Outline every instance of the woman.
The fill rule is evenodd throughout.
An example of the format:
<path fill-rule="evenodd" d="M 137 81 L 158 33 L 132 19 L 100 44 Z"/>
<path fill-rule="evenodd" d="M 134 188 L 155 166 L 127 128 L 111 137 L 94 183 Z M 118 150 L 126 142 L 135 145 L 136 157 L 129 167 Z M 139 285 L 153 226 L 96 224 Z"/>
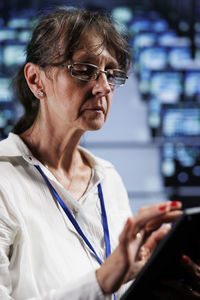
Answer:
<path fill-rule="evenodd" d="M 18 300 L 37 299 L 74 299 L 119 299 L 127 287 L 126 283 L 135 277 L 149 257 L 153 250 L 169 229 L 169 225 L 158 227 L 165 221 L 172 222 L 181 214 L 179 202 L 168 202 L 145 207 L 134 217 L 132 217 L 125 189 L 119 176 L 112 165 L 108 162 L 98 158 L 79 146 L 79 141 L 86 130 L 99 130 L 106 121 L 116 86 L 124 84 L 130 61 L 125 40 L 118 34 L 107 17 L 80 10 L 58 10 L 40 20 L 27 47 L 27 60 L 15 79 L 15 84 L 19 97 L 25 108 L 25 113 L 8 138 L 0 143 L 0 164 L 1 172 L 0 207 L 0 299 L 14 299 Z"/>

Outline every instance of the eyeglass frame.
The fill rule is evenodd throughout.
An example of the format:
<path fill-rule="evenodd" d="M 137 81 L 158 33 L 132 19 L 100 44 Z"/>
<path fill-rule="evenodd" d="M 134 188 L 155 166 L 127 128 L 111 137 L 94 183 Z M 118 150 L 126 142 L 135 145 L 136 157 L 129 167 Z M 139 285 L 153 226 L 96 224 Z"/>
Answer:
<path fill-rule="evenodd" d="M 70 70 L 70 75 L 73 77 L 86 82 L 89 82 L 94 81 L 99 79 L 100 73 L 108 74 L 108 71 L 110 70 L 114 71 L 118 71 L 124 74 L 125 76 L 120 78 L 124 78 L 124 83 L 117 85 L 118 84 L 113 84 L 108 82 L 108 84 L 114 87 L 117 86 L 123 86 L 128 78 L 128 77 L 125 72 L 119 69 L 115 69 L 102 70 L 97 66 L 93 64 L 80 62 L 73 62 L 73 64 L 65 65 L 66 64 L 58 65 L 58 67 L 64 67 Z M 72 73 L 74 65 L 76 65 L 77 64 L 84 65 L 93 67 L 97 70 L 96 77 L 97 78 L 89 80 L 81 78 L 80 78 L 76 76 L 75 77 Z M 107 77 L 106 78 L 108 81 Z"/>

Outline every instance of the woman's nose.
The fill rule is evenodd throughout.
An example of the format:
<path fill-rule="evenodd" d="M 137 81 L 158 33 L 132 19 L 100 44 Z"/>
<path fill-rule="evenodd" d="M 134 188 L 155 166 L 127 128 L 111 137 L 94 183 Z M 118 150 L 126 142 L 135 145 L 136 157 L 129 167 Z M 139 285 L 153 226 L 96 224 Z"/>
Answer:
<path fill-rule="evenodd" d="M 101 93 L 102 95 L 106 95 L 111 92 L 111 87 L 108 82 L 106 74 L 103 72 L 101 72 L 95 82 L 94 91 L 93 89 L 94 93 Z"/>

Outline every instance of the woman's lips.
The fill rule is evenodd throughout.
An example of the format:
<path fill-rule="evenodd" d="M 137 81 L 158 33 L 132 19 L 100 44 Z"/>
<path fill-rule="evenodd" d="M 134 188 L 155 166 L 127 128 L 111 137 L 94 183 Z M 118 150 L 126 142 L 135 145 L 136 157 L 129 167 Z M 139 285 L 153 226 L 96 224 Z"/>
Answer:
<path fill-rule="evenodd" d="M 84 111 L 90 111 L 101 112 L 105 113 L 105 112 L 103 107 L 95 106 L 97 107 L 92 107 L 84 108 Z"/>

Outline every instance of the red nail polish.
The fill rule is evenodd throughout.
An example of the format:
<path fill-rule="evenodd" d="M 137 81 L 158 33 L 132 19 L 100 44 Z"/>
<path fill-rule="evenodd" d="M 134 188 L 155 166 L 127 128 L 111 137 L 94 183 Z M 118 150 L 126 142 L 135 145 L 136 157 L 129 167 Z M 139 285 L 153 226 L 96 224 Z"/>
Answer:
<path fill-rule="evenodd" d="M 170 204 L 171 207 L 175 207 L 179 205 L 180 205 L 180 201 L 172 201 Z"/>
<path fill-rule="evenodd" d="M 126 221 L 124 228 L 125 226 L 125 228 L 129 227 L 131 220 L 130 222 L 130 218 L 129 217 Z"/>
<path fill-rule="evenodd" d="M 183 262 L 187 264 L 188 264 L 190 259 L 189 258 L 188 256 L 184 255 L 182 257 Z"/>
<path fill-rule="evenodd" d="M 163 205 L 159 207 L 160 212 L 161 211 L 165 211 L 167 207 L 167 205 Z"/>

